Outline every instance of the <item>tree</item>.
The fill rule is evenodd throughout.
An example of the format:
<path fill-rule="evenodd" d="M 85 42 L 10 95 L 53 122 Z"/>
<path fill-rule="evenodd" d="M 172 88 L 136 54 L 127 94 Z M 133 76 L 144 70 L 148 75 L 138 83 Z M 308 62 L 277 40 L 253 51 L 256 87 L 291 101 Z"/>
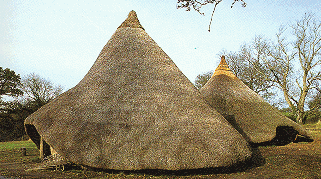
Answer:
<path fill-rule="evenodd" d="M 305 112 L 307 113 L 305 116 L 305 120 L 310 123 L 316 123 L 321 121 L 321 89 L 317 88 L 318 92 L 312 96 L 312 98 L 308 103 L 309 111 Z"/>
<path fill-rule="evenodd" d="M 189 10 L 193 9 L 203 15 L 205 14 L 200 11 L 201 7 L 210 4 L 214 4 L 215 7 L 221 2 L 224 0 L 178 0 L 177 3 L 177 8 L 184 8 L 188 11 L 191 11 Z M 246 4 L 244 0 L 233 0 L 231 7 L 232 8 L 235 3 L 240 1 L 241 2 L 243 7 L 246 7 Z"/>
<path fill-rule="evenodd" d="M 294 101 L 297 105 L 297 114 L 298 112 L 297 121 L 300 122 L 304 122 L 302 121 L 304 114 L 304 106 L 306 98 L 310 90 L 316 88 L 317 83 L 321 80 L 321 22 L 316 20 L 312 14 L 306 14 L 303 19 L 299 21 L 294 25 L 292 26 L 296 39 L 294 43 L 294 47 L 296 51 L 296 55 L 300 63 L 301 69 L 301 83 L 299 80 L 295 80 L 300 91 L 299 99 Z"/>
<path fill-rule="evenodd" d="M 273 84 L 270 82 L 265 80 L 262 74 L 255 69 L 251 63 L 259 63 L 260 59 L 260 55 L 254 56 L 254 51 L 250 45 L 243 45 L 241 51 L 237 53 L 235 52 L 221 52 L 219 56 L 224 55 L 227 63 L 228 63 L 229 67 L 238 78 L 251 89 L 262 96 L 266 99 L 270 98 L 274 94 L 270 90 Z M 212 76 L 213 72 L 206 72 L 208 73 L 201 74 L 197 76 L 194 83 L 197 89 L 201 89 Z M 260 51 L 259 48 L 256 48 L 256 51 Z M 266 70 L 260 69 L 264 72 Z"/>
<path fill-rule="evenodd" d="M 320 111 L 321 113 L 321 90 L 319 89 L 317 94 L 316 94 L 312 97 L 312 101 L 311 99 L 308 104 L 309 106 L 310 111 Z"/>
<path fill-rule="evenodd" d="M 210 4 L 214 4 L 214 8 L 212 12 L 211 18 L 208 31 L 210 32 L 210 28 L 213 16 L 216 8 L 219 3 L 223 1 L 224 0 L 178 0 L 177 3 L 177 7 L 178 9 L 182 8 L 187 10 L 185 11 L 191 11 L 189 10 L 193 9 L 198 12 L 202 15 L 205 15 L 199 10 L 204 6 Z M 241 2 L 243 7 L 246 7 L 246 4 L 244 0 L 233 0 L 231 7 L 231 9 L 236 2 Z"/>
<path fill-rule="evenodd" d="M 306 100 L 309 95 L 311 96 L 316 90 L 321 81 L 321 22 L 316 20 L 313 14 L 305 14 L 304 17 L 288 28 L 293 31 L 289 41 L 285 35 L 288 29 L 284 26 L 281 27 L 276 35 L 276 42 L 271 41 L 259 36 L 255 37 L 250 45 L 243 45 L 240 51 L 235 53 L 231 52 L 227 55 L 227 61 L 232 71 L 246 84 L 253 90 L 260 94 L 269 96 L 273 95 L 273 91 L 277 92 L 277 90 L 281 91 L 285 101 L 289 106 L 298 123 L 305 123 L 305 109 L 307 104 Z"/>
<path fill-rule="evenodd" d="M 196 77 L 195 82 L 194 84 L 197 89 L 200 90 L 207 82 L 211 77 L 213 74 L 213 72 L 212 71 L 202 74 L 200 74 Z"/>
<path fill-rule="evenodd" d="M 28 116 L 53 99 L 63 92 L 63 88 L 60 86 L 55 86 L 49 81 L 33 73 L 28 75 L 21 80 L 21 90 L 25 93 L 20 99 L 18 98 L 12 101 L 4 102 L 1 104 L 0 113 L 0 141 L 7 141 L 19 139 L 25 135 L 26 135 L 24 128 L 24 121 Z"/>
<path fill-rule="evenodd" d="M 270 90 L 273 85 L 270 81 L 264 79 L 264 74 L 268 70 L 261 64 L 265 57 L 264 57 L 263 53 L 269 45 L 267 41 L 262 38 L 261 36 L 257 36 L 250 45 L 245 44 L 241 46 L 241 50 L 239 53 L 231 52 L 226 54 L 226 60 L 230 68 L 239 79 L 251 89 L 262 96 L 266 99 L 270 98 L 274 94 Z"/>
<path fill-rule="evenodd" d="M 32 109 L 27 107 L 27 105 L 24 105 L 17 100 L 13 100 L 15 101 L 4 102 L 3 104 L 4 108 L 0 111 L 0 141 L 9 141 L 19 139 L 26 135 L 24 128 L 24 119 L 29 115 L 35 111 L 37 109 Z"/>
<path fill-rule="evenodd" d="M 24 93 L 19 89 L 20 81 L 21 79 L 19 74 L 17 74 L 12 70 L 8 69 L 10 68 L 3 69 L 1 66 L 0 69 L 0 100 L 2 95 L 6 95 L 13 96 L 21 95 Z"/>
<path fill-rule="evenodd" d="M 277 43 L 274 43 L 270 40 L 268 40 L 262 36 L 256 36 L 249 45 L 245 44 L 241 46 L 241 50 L 234 54 L 239 58 L 231 58 L 231 60 L 227 60 L 232 62 L 231 69 L 236 68 L 232 66 L 236 66 L 237 70 L 232 71 L 238 71 L 237 76 L 254 91 L 264 97 L 266 100 L 272 97 L 275 93 L 275 88 L 279 88 L 283 93 L 286 101 L 291 100 L 289 95 L 291 91 L 290 88 L 291 84 L 289 80 L 290 80 L 291 74 L 293 74 L 293 62 L 294 56 L 292 52 L 289 52 L 288 43 L 285 43 L 285 39 L 282 35 L 285 29 L 281 28 L 277 34 Z M 295 109 L 295 105 L 290 105 L 291 109 Z"/>
<path fill-rule="evenodd" d="M 296 121 L 300 123 L 304 123 L 305 108 L 307 95 L 316 88 L 321 79 L 321 72 L 320 68 L 321 64 L 321 22 L 317 21 L 312 14 L 306 14 L 303 18 L 290 27 L 292 29 L 293 41 L 289 41 L 285 38 L 284 34 L 287 29 L 283 26 L 276 35 L 277 39 L 277 43 L 268 43 L 262 40 L 256 40 L 254 47 L 264 47 L 258 54 L 260 55 L 262 60 L 258 62 L 252 59 L 248 59 L 253 67 L 261 74 L 264 80 L 272 82 L 275 87 L 279 88 L 282 92 L 285 100 L 296 116 Z M 299 66 L 299 68 L 296 72 L 295 66 Z"/>
<path fill-rule="evenodd" d="M 296 92 L 295 87 L 292 82 L 295 75 L 294 71 L 295 57 L 295 53 L 290 46 L 290 44 L 283 35 L 286 29 L 283 27 L 281 27 L 276 35 L 277 39 L 277 43 L 273 44 L 269 47 L 264 55 L 266 56 L 266 60 L 262 64 L 269 70 L 264 72 L 260 72 L 265 75 L 265 80 L 270 81 L 278 88 L 282 91 L 285 100 L 289 106 L 292 110 L 292 113 L 295 113 L 296 109 L 295 105 L 292 101 L 294 98 Z"/>
<path fill-rule="evenodd" d="M 42 106 L 62 93 L 63 89 L 61 86 L 55 86 L 49 81 L 33 73 L 26 76 L 26 77 L 22 79 L 22 90 L 25 94 L 24 99 L 28 102 L 32 101 L 31 102 L 35 105 L 39 107 Z"/>

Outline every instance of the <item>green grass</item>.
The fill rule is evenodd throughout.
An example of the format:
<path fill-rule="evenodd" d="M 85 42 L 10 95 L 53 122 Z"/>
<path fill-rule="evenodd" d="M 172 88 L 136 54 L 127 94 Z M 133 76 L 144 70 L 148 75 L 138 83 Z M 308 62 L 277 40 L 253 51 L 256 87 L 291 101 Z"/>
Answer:
<path fill-rule="evenodd" d="M 33 161 L 37 161 L 39 156 L 39 151 L 36 146 L 32 141 L 13 141 L 11 142 L 0 142 L 0 162 L 5 163 L 17 162 L 21 162 L 23 163 Z M 22 156 L 22 153 L 20 149 L 23 147 L 27 148 L 26 149 L 27 156 Z"/>
<path fill-rule="evenodd" d="M 14 150 L 18 149 L 19 150 L 23 147 L 33 149 L 31 148 L 36 148 L 36 145 L 30 140 L 26 141 L 18 141 L 4 142 L 0 142 L 0 151 L 7 150 Z"/>

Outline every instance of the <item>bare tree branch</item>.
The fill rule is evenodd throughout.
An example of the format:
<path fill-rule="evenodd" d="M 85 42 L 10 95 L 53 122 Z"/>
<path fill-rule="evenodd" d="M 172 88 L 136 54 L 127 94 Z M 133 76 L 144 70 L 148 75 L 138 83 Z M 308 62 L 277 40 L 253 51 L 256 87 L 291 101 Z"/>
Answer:
<path fill-rule="evenodd" d="M 218 4 L 224 0 L 178 0 L 176 5 L 177 9 L 186 9 L 186 11 L 191 11 L 189 10 L 193 9 L 202 15 L 206 15 L 204 13 L 200 11 L 201 8 L 206 5 L 210 4 L 214 4 L 214 7 L 212 13 L 208 31 L 210 32 L 210 29 L 213 18 L 214 13 Z M 233 0 L 233 2 L 231 6 L 232 9 L 234 5 L 237 2 L 241 2 L 242 7 L 246 7 L 246 4 L 244 0 Z"/>
<path fill-rule="evenodd" d="M 209 25 L 209 29 L 208 30 L 210 33 L 210 29 L 213 17 L 216 7 L 221 1 L 219 1 L 215 3 L 213 11 L 211 17 Z"/>

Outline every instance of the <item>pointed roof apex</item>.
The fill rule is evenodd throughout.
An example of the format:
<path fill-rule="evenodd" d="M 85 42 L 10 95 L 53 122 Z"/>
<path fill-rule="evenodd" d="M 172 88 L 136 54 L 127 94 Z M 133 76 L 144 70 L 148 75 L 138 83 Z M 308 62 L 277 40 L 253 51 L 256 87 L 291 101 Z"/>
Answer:
<path fill-rule="evenodd" d="M 144 30 L 143 26 L 140 23 L 137 16 L 136 12 L 133 9 L 128 15 L 127 19 L 117 28 L 131 27 L 129 28 L 142 28 Z"/>
<path fill-rule="evenodd" d="M 213 76 L 215 75 L 219 75 L 223 74 L 231 77 L 236 77 L 231 70 L 232 69 L 229 69 L 228 65 L 225 60 L 225 56 L 223 55 L 221 58 L 220 64 L 219 64 L 214 73 Z"/>

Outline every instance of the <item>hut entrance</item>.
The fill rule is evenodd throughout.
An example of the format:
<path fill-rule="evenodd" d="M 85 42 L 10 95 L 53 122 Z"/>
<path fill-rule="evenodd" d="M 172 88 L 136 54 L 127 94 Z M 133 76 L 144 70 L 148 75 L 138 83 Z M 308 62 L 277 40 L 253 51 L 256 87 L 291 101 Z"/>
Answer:
<path fill-rule="evenodd" d="M 40 153 L 40 158 L 42 159 L 50 155 L 51 155 L 51 147 L 44 141 L 42 137 L 40 137 L 40 149 L 39 147 Z"/>
<path fill-rule="evenodd" d="M 47 144 L 39 134 L 36 129 L 34 125 L 27 124 L 25 125 L 26 131 L 26 132 L 33 142 L 35 143 L 37 147 L 40 151 L 40 158 L 42 159 L 50 155 L 51 155 L 51 148 L 48 143 Z"/>

